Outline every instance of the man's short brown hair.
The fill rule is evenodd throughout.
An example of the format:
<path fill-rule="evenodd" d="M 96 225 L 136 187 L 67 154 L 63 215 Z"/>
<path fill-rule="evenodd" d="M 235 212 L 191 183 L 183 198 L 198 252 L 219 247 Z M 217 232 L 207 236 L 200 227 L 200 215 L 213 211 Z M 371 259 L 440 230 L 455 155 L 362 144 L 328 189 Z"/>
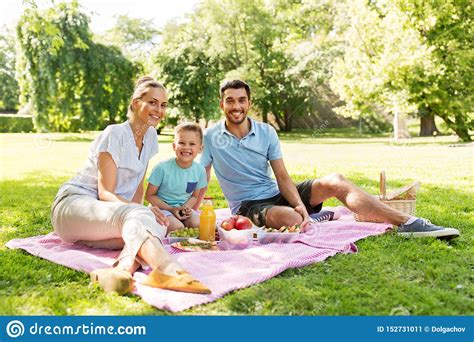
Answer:
<path fill-rule="evenodd" d="M 250 100 L 251 96 L 250 88 L 248 84 L 245 82 L 241 80 L 228 80 L 223 82 L 220 88 L 220 96 L 222 100 L 225 90 L 230 89 L 239 89 L 244 88 L 247 94 L 248 100 Z"/>

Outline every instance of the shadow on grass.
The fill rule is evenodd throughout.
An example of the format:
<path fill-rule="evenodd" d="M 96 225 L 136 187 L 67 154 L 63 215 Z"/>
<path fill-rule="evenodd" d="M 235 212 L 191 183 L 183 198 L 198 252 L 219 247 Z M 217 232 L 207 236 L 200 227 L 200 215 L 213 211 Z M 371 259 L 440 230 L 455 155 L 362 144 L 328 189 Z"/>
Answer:
<path fill-rule="evenodd" d="M 322 132 L 320 132 L 313 130 L 301 129 L 290 132 L 278 132 L 279 139 L 284 142 L 289 143 L 318 144 L 355 144 L 378 144 L 398 146 L 440 145 L 452 145 L 461 146 L 468 145 L 468 143 L 449 141 L 443 141 L 443 136 L 438 136 L 438 138 L 426 137 L 418 137 L 414 136 L 413 139 L 402 139 L 398 142 L 394 142 L 391 138 L 391 133 L 381 133 L 377 134 L 363 133 L 359 133 L 357 129 L 353 128 L 344 128 L 340 129 L 328 129 Z"/>
<path fill-rule="evenodd" d="M 278 135 L 280 139 L 290 140 L 295 139 L 303 139 L 326 138 L 333 138 L 356 139 L 381 138 L 386 138 L 390 137 L 390 133 L 361 133 L 355 128 L 328 128 L 321 131 L 316 129 L 315 130 L 307 129 L 296 129 L 289 132 L 278 131 Z"/>
<path fill-rule="evenodd" d="M 100 134 L 100 132 L 96 132 L 95 136 L 90 133 L 91 132 L 87 132 L 83 134 L 66 135 L 61 137 L 53 137 L 54 142 L 92 142 L 95 138 L 96 135 Z M 159 142 L 173 142 L 174 136 L 174 134 L 160 134 L 158 138 Z"/>
<path fill-rule="evenodd" d="M 94 138 L 86 136 L 81 136 L 75 135 L 73 136 L 66 136 L 59 138 L 55 138 L 54 141 L 59 142 L 91 142 L 95 139 Z"/>
<path fill-rule="evenodd" d="M 301 269 L 291 269 L 264 283 L 232 293 L 213 303 L 188 310 L 182 314 L 316 315 L 391 314 L 393 308 L 402 307 L 412 314 L 471 314 L 469 295 L 470 272 L 469 267 L 469 248 L 473 235 L 474 219 L 471 214 L 474 210 L 471 191 L 425 185 L 418 199 L 418 214 L 438 224 L 454 226 L 460 229 L 462 236 L 450 243 L 433 239 L 405 240 L 392 233 L 366 239 L 358 243 L 359 253 L 355 255 L 337 255 L 324 262 L 315 264 Z M 3 181 L 0 185 L 1 197 L 0 222 L 0 298 L 0 314 L 54 314 L 58 315 L 75 314 L 169 314 L 151 307 L 135 296 L 119 296 L 106 294 L 95 287 L 90 287 L 87 275 L 38 258 L 21 251 L 5 249 L 4 244 L 11 239 L 46 234 L 52 231 L 49 215 L 50 205 L 60 185 L 67 178 L 52 178 L 46 174 L 33 174 L 22 180 Z M 348 176 L 371 193 L 377 193 L 378 183 L 359 175 Z M 226 205 L 216 181 L 212 180 L 209 192 L 216 198 L 217 208 Z M 406 182 L 393 180 L 393 186 L 403 186 Z M 328 204 L 338 205 L 335 201 Z"/>

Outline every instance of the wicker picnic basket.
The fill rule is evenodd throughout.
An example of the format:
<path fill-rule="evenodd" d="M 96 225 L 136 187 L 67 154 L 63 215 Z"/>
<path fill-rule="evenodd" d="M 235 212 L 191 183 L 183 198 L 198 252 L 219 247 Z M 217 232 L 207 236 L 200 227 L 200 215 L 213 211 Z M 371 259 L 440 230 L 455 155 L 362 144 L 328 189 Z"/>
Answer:
<path fill-rule="evenodd" d="M 419 188 L 421 182 L 415 182 L 408 186 L 398 189 L 387 195 L 386 190 L 386 178 L 385 171 L 381 171 L 380 176 L 380 194 L 379 199 L 384 203 L 394 209 L 410 215 L 414 215 L 416 208 L 416 192 Z M 379 223 L 384 222 L 371 216 L 370 214 L 366 215 L 353 214 L 357 222 L 358 221 Z"/>

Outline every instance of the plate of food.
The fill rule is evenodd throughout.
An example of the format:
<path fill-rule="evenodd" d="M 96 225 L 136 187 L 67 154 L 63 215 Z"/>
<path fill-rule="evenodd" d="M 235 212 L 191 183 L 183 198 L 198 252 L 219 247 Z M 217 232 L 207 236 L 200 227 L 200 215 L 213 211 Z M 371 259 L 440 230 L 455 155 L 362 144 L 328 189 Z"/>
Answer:
<path fill-rule="evenodd" d="M 217 244 L 216 242 L 212 242 L 200 240 L 195 238 L 188 238 L 188 239 L 177 242 L 171 243 L 172 247 L 183 251 L 192 252 L 207 252 L 214 251 L 218 250 Z"/>
<path fill-rule="evenodd" d="M 169 233 L 168 234 L 164 241 L 165 244 L 171 244 L 176 242 L 185 241 L 189 239 L 190 238 L 198 238 L 199 236 L 199 228 L 194 228 L 186 227 L 183 229 L 181 229 L 173 231 Z"/>
<path fill-rule="evenodd" d="M 295 225 L 291 226 L 283 226 L 279 228 L 266 227 L 262 227 L 257 233 L 258 242 L 262 244 L 275 243 L 289 243 L 293 242 L 298 239 L 301 232 L 300 225 Z"/>

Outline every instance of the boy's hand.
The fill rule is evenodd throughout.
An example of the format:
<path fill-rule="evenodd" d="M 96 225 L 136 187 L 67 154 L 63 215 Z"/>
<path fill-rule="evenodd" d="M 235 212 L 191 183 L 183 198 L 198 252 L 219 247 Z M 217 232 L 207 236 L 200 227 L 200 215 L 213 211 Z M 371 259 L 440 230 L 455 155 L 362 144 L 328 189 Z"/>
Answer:
<path fill-rule="evenodd" d="M 192 209 L 185 205 L 184 204 L 181 208 L 181 212 L 186 219 L 190 218 L 191 217 L 193 213 Z"/>
<path fill-rule="evenodd" d="M 183 206 L 179 207 L 173 208 L 173 210 L 171 211 L 175 217 L 179 220 L 185 220 L 190 217 L 190 215 L 186 209 L 187 209 L 186 207 Z"/>

